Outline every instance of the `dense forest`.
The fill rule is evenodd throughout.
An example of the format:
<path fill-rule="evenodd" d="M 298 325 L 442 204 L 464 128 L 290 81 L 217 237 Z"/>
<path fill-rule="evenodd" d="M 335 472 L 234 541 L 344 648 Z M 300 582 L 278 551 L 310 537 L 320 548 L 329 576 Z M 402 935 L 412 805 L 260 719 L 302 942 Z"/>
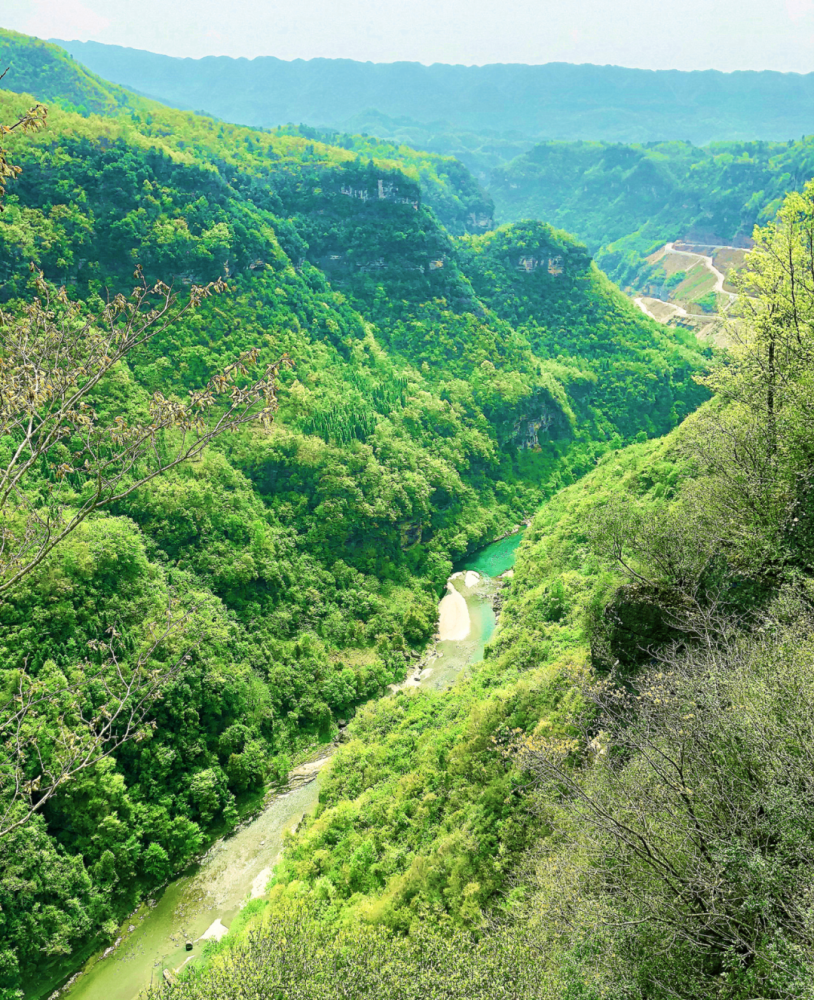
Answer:
<path fill-rule="evenodd" d="M 7 178 L 0 224 L 0 307 L 7 351 L 31 322 L 98 325 L 136 280 L 170 282 L 178 292 L 226 280 L 119 362 L 91 393 L 93 420 L 120 429 L 156 408 L 174 412 L 242 357 L 278 365 L 274 421 L 221 435 L 189 461 L 94 510 L 18 583 L 2 591 L 0 662 L 8 712 L 21 682 L 52 698 L 75 687 L 110 634 L 120 671 L 153 670 L 166 679 L 138 739 L 121 739 L 115 750 L 44 797 L 39 771 L 85 735 L 87 712 L 102 697 L 92 684 L 58 717 L 36 702 L 26 718 L 28 756 L 2 772 L 12 827 L 0 842 L 0 996 L 14 998 L 32 975 L 59 977 L 67 956 L 92 941 L 108 942 L 123 915 L 253 807 L 307 749 L 333 739 L 337 721 L 384 691 L 436 629 L 437 600 L 456 558 L 511 527 L 615 448 L 667 432 L 710 395 L 693 377 L 709 367 L 710 350 L 645 318 L 599 273 L 582 244 L 542 223 L 477 234 L 490 201 L 459 163 L 362 138 L 333 146 L 299 128 L 257 132 L 124 95 L 77 68 L 54 47 L 8 35 L 30 95 L 0 92 L 0 120 L 12 123 L 37 99 L 49 101 L 46 127 L 4 136 L 7 160 L 21 171 Z M 496 888 L 494 809 L 506 813 L 506 866 L 528 842 L 528 827 L 498 804 L 508 787 L 500 767 L 484 779 L 495 805 L 483 807 L 462 750 L 459 795 L 461 814 L 477 816 L 487 839 L 471 862 L 483 885 L 449 890 L 447 909 L 475 928 Z M 58 483 L 65 509 L 84 509 L 88 483 L 76 459 L 85 447 L 74 432 L 59 445 L 60 465 L 32 464 L 14 512 L 4 514 L 3 531 L 13 533 L 22 514 L 43 519 Z M 420 705 L 404 730 L 433 742 L 439 725 L 473 729 L 473 754 L 488 731 L 475 701 L 449 704 L 439 697 L 437 708 Z M 188 628 L 155 647 L 150 628 L 171 606 L 185 612 Z M 518 678 L 515 707 L 506 701 L 504 719 L 532 722 L 539 698 Z M 468 863 L 465 836 L 451 844 L 449 877 L 458 886 Z M 429 845 L 454 800 L 442 798 L 422 837 Z M 5 423 L 0 452 L 13 464 L 19 424 Z M 393 752 L 405 768 L 413 758 L 396 745 L 380 760 L 384 781 Z M 407 928 L 404 905 L 395 900 L 393 926 Z M 361 715 L 375 730 L 381 706 Z M 34 812 L 22 826 L 12 822 L 29 804 Z M 171 424 L 159 449 L 173 446 Z"/>
<path fill-rule="evenodd" d="M 539 218 L 570 231 L 583 241 L 609 276 L 622 286 L 644 287 L 653 273 L 645 258 L 669 241 L 682 240 L 697 244 L 749 246 L 754 225 L 765 225 L 773 219 L 788 192 L 801 190 L 814 173 L 814 138 L 784 142 L 713 142 L 703 147 L 684 142 L 664 142 L 630 145 L 602 142 L 545 142 L 490 173 L 489 186 L 500 222 Z"/>
<path fill-rule="evenodd" d="M 290 843 L 267 899 L 249 904 L 241 927 L 210 951 L 207 964 L 153 995 L 182 1000 L 282 995 L 301 998 L 619 998 L 624 1000 L 797 998 L 813 996 L 814 944 L 810 922 L 814 841 L 811 817 L 812 673 L 810 400 L 814 186 L 787 199 L 775 224 L 760 231 L 741 279 L 744 312 L 732 318 L 730 348 L 700 381 L 716 394 L 665 438 L 633 444 L 602 457 L 594 470 L 543 505 L 521 547 L 499 631 L 473 675 L 445 693 L 407 692 L 360 709 L 328 777 L 317 814 Z"/>
<path fill-rule="evenodd" d="M 544 143 L 495 173 L 494 201 L 459 161 L 392 141 L 301 124 L 260 130 L 166 107 L 93 76 L 55 46 L 3 32 L 3 55 L 21 72 L 0 95 L 2 146 L 0 184 L 0 1000 L 43 995 L 76 969 L 75 957 L 114 943 L 121 920 L 248 816 L 306 755 L 336 743 L 314 810 L 289 837 L 268 886 L 182 974 L 152 984 L 154 1000 L 495 1000 L 802 1000 L 814 998 L 812 751 L 814 732 L 811 382 L 814 320 L 814 166 L 811 143 Z M 612 283 L 644 281 L 650 250 L 677 237 L 751 244 L 717 349 L 650 320 Z M 445 583 L 466 554 L 527 520 L 512 577 L 501 580 L 499 627 L 480 660 L 446 689 L 405 687 L 384 698 L 434 636 Z M 63 392 L 73 401 L 43 452 L 29 429 Z M 58 359 L 42 379 L 31 346 Z"/>

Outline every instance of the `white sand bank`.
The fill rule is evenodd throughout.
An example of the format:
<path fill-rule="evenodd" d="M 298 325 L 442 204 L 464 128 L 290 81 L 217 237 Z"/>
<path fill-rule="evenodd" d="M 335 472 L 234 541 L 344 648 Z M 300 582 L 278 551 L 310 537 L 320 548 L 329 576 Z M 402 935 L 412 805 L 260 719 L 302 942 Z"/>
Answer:
<path fill-rule="evenodd" d="M 266 889 L 272 873 L 272 867 L 266 867 L 261 871 L 253 881 L 250 893 L 250 899 L 260 898 L 265 895 Z"/>
<path fill-rule="evenodd" d="M 448 582 L 447 587 L 448 593 L 439 604 L 439 624 L 438 629 L 440 641 L 461 641 L 467 637 L 471 627 L 469 611 L 464 597 Z"/>
<path fill-rule="evenodd" d="M 217 918 L 198 940 L 209 940 L 213 939 L 218 941 L 228 933 L 228 928 L 223 925 L 220 918 Z"/>
<path fill-rule="evenodd" d="M 465 577 L 464 583 L 467 588 L 475 587 L 480 581 L 480 575 L 476 572 L 471 570 L 466 572 Z"/>

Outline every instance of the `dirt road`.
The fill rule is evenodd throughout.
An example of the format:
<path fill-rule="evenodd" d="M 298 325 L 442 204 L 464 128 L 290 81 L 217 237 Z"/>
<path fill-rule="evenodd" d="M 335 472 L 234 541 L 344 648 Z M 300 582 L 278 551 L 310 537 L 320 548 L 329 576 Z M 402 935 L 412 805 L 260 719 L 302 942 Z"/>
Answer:
<path fill-rule="evenodd" d="M 712 274 L 715 279 L 714 291 L 727 297 L 728 301 L 723 310 L 728 309 L 738 296 L 736 294 L 724 289 L 724 284 L 726 280 L 726 275 L 717 268 L 712 257 L 697 252 L 680 250 L 675 249 L 675 242 L 665 244 L 664 250 L 664 254 L 669 253 L 689 258 L 697 262 L 703 263 L 707 270 Z"/>

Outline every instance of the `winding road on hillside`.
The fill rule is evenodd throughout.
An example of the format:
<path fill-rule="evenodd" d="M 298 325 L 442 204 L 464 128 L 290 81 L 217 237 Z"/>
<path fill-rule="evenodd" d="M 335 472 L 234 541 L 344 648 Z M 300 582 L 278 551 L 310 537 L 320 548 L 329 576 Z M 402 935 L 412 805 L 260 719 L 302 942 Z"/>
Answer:
<path fill-rule="evenodd" d="M 684 308 L 674 303 L 658 300 L 661 305 L 672 311 L 670 315 L 665 317 L 660 317 L 655 314 L 648 305 L 647 301 L 644 297 L 638 296 L 633 298 L 634 304 L 644 313 L 651 318 L 662 323 L 677 316 L 685 318 L 690 318 L 690 316 Z"/>
<path fill-rule="evenodd" d="M 675 242 L 665 244 L 664 255 L 670 253 L 681 256 L 688 257 L 704 264 L 707 270 L 711 272 L 715 279 L 714 291 L 728 297 L 727 309 L 737 297 L 736 293 L 725 290 L 723 286 L 726 280 L 726 275 L 717 268 L 712 257 L 697 252 L 680 250 L 675 249 Z M 737 249 L 731 248 L 721 247 L 721 249 Z"/>
<path fill-rule="evenodd" d="M 714 291 L 728 298 L 721 312 L 728 311 L 738 295 L 723 288 L 727 276 L 715 266 L 712 256 L 693 251 L 675 249 L 676 241 L 665 244 L 656 260 L 669 254 L 688 258 L 697 263 L 701 263 L 713 276 L 715 280 Z M 688 313 L 686 309 L 673 302 L 658 301 L 665 307 L 671 310 L 671 315 L 665 317 L 656 315 L 648 304 L 647 297 L 637 296 L 633 298 L 634 304 L 643 312 L 651 318 L 661 322 L 677 317 L 689 319 L 698 319 L 697 315 Z M 722 246 L 714 249 L 738 249 L 740 248 Z"/>

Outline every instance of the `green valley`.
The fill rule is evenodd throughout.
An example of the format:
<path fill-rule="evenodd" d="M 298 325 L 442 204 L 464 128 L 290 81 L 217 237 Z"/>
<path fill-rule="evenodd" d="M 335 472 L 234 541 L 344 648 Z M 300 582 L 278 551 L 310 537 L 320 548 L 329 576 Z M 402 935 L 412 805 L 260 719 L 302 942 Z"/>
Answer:
<path fill-rule="evenodd" d="M 811 559 L 807 341 L 798 341 L 794 322 L 808 326 L 814 302 L 795 270 L 770 261 L 811 262 L 814 190 L 785 204 L 776 228 L 757 234 L 760 250 L 746 264 L 749 298 L 768 307 L 795 296 L 796 306 L 779 319 L 767 309 L 747 337 L 703 381 L 718 394 L 662 440 L 644 441 L 602 457 L 596 468 L 541 507 L 522 543 L 497 634 L 471 676 L 440 697 L 417 691 L 360 710 L 325 784 L 316 816 L 291 842 L 267 900 L 250 904 L 244 924 L 207 954 L 206 963 L 152 995 L 188 1000 L 281 994 L 296 997 L 504 997 L 735 998 L 810 996 L 814 946 L 807 922 L 812 834 L 809 800 Z M 772 397 L 765 357 L 790 345 L 777 372 L 784 389 Z"/>
<path fill-rule="evenodd" d="M 712 142 L 702 147 L 686 142 L 657 142 L 627 145 L 605 142 L 545 142 L 491 173 L 489 183 L 499 221 L 505 222 L 537 217 L 568 230 L 584 241 L 603 269 L 620 285 L 643 289 L 663 276 L 646 259 L 668 242 L 677 241 L 711 247 L 719 245 L 750 246 L 753 227 L 771 221 L 788 192 L 801 189 L 814 173 L 814 140 L 805 138 L 786 142 Z"/>
<path fill-rule="evenodd" d="M 157 102 L 95 75 L 55 44 L 1 30 L 0 56 L 11 65 L 0 98 L 0 597 L 0 1000 L 496 1000 L 797 1000 L 814 997 L 812 762 L 812 442 L 809 424 L 814 318 L 814 162 L 811 142 L 542 142 L 526 152 L 508 132 L 478 147 L 479 175 L 445 152 L 448 136 L 485 138 L 471 123 L 387 118 L 404 108 L 349 108 L 370 134 L 348 134 L 339 118 L 251 128 Z M 682 321 L 686 311 L 726 323 L 717 348 Z M 429 66 L 450 100 L 464 75 Z"/>
<path fill-rule="evenodd" d="M 684 334 L 668 334 L 635 310 L 595 269 L 583 247 L 544 224 L 465 238 L 469 218 L 489 210 L 488 198 L 455 161 L 364 141 L 331 146 L 298 130 L 254 131 L 134 99 L 120 109 L 91 106 L 104 84 L 80 73 L 69 85 L 58 75 L 72 68 L 53 47 L 45 50 L 58 70 L 43 71 L 43 46 L 32 44 L 29 97 L 3 93 L 0 106 L 7 122 L 39 98 L 37 72 L 65 89 L 65 107 L 51 90 L 47 128 L 6 138 L 9 158 L 22 172 L 8 182 L 0 227 L 0 291 L 6 324 L 14 324 L 31 292 L 29 262 L 90 316 L 107 297 L 131 289 L 133 267 L 183 288 L 225 277 L 227 290 L 157 334 L 119 368 L 93 403 L 102 415 L 142 412 L 156 392 L 180 399 L 205 384 L 242 352 L 255 350 L 261 363 L 288 356 L 277 386 L 279 409 L 271 429 L 245 429 L 216 440 L 194 463 L 180 466 L 92 516 L 3 600 L 2 666 L 8 691 L 23 672 L 39 684 L 69 683 L 88 646 L 116 628 L 125 661 L 144 648 L 147 622 L 174 600 L 191 615 L 196 639 L 154 707 L 153 727 L 65 785 L 29 823 L 2 839 L 2 988 L 10 998 L 24 982 L 59 977 L 69 953 L 114 934 L 120 917 L 197 854 L 214 834 L 228 830 L 308 748 L 331 740 L 339 719 L 404 675 L 411 649 L 420 648 L 435 630 L 437 597 L 457 558 L 510 527 L 613 447 L 666 431 L 707 396 L 692 378 L 708 364 L 709 351 Z M 466 906 L 474 921 L 495 885 L 488 881 Z M 156 652 L 158 666 L 184 647 L 180 635 Z M 48 479 L 45 465 L 30 482 L 32 502 Z"/>

